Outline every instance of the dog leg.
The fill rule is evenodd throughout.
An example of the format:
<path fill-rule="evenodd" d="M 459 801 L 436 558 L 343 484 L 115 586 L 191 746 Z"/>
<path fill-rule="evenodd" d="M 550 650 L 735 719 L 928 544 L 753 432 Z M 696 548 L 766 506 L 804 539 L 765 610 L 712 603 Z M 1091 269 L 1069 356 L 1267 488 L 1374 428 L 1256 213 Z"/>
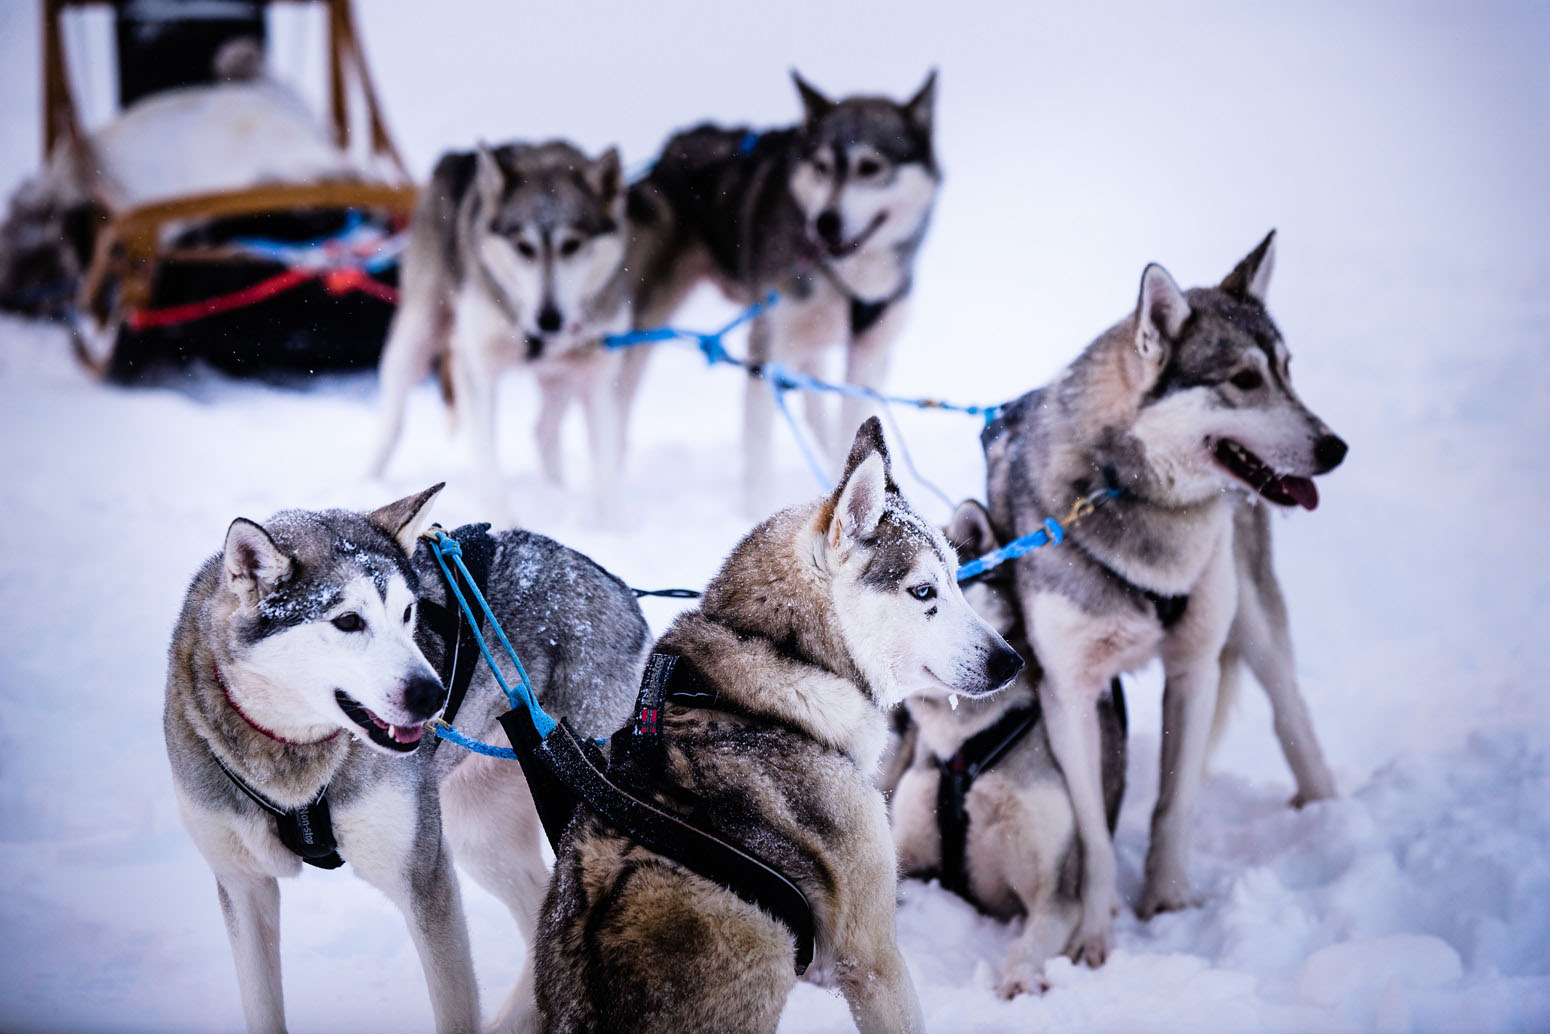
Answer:
<path fill-rule="evenodd" d="M 540 848 L 543 833 L 521 767 L 503 760 L 470 755 L 443 784 L 441 794 L 446 828 L 458 865 L 507 907 L 528 950 L 518 981 L 487 1030 L 493 1034 L 516 1034 L 537 1029 L 532 950 L 538 916 L 550 878 Z"/>
<path fill-rule="evenodd" d="M 1016 822 L 1004 824 L 1013 834 L 1005 848 L 1009 860 L 1006 864 L 1009 883 L 1022 905 L 1026 917 L 1023 931 L 1010 948 L 1003 965 L 999 994 L 1007 1000 L 1024 993 L 1041 993 L 1049 987 L 1043 972 L 1046 957 L 1064 944 L 1065 937 L 1051 943 L 1051 925 L 1068 938 L 1073 927 L 1072 916 L 1062 914 L 1057 901 L 1061 865 L 1075 838 L 1075 824 L 1067 793 L 1057 780 L 1029 786 L 1019 796 Z"/>
<path fill-rule="evenodd" d="M 586 370 L 580 374 L 584 382 L 581 387 L 581 402 L 587 421 L 594 487 L 594 503 L 599 521 L 608 527 L 615 527 L 621 516 L 621 476 L 622 460 L 620 423 L 621 417 L 611 377 L 618 370 L 617 356 L 601 353 L 593 359 Z"/>
<path fill-rule="evenodd" d="M 1159 792 L 1153 815 L 1143 891 L 1136 913 L 1143 918 L 1197 904 L 1188 876 L 1188 842 L 1195 799 L 1202 782 L 1220 676 L 1219 656 L 1238 601 L 1229 536 L 1204 569 L 1181 621 L 1164 639 L 1162 655 L 1165 676 Z"/>
<path fill-rule="evenodd" d="M 851 340 L 846 351 L 846 382 L 875 390 L 881 390 L 885 381 L 892 344 L 902 330 L 908 311 L 908 299 L 899 299 L 889 303 L 877 320 L 870 326 Z M 847 450 L 857 428 L 875 410 L 875 404 L 868 399 L 843 396 L 840 406 L 839 433 L 834 436 L 840 449 Z M 846 454 L 842 451 L 837 457 L 842 465 Z"/>
<path fill-rule="evenodd" d="M 468 327 L 470 323 L 484 321 L 460 320 L 454 332 L 451 360 L 456 395 L 468 418 L 467 425 L 475 477 L 494 517 L 507 524 L 512 517 L 506 502 L 496 457 L 495 396 L 499 369 L 491 359 L 491 350 L 497 346 L 488 338 L 489 327 Z"/>
<path fill-rule="evenodd" d="M 399 308 L 381 356 L 379 371 L 379 402 L 380 412 L 378 438 L 367 473 L 373 477 L 381 477 L 401 434 L 403 418 L 411 389 L 427 375 L 432 358 L 440 349 L 446 335 L 448 316 L 439 300 L 422 301 L 414 298 L 412 305 L 406 298 L 406 303 Z"/>
<path fill-rule="evenodd" d="M 562 485 L 564 480 L 560 440 L 560 431 L 565 411 L 571 400 L 573 386 L 568 371 L 550 371 L 537 376 L 540 393 L 540 406 L 535 428 L 535 437 L 538 447 L 541 469 L 544 479 L 553 485 Z"/>
<path fill-rule="evenodd" d="M 285 1029 L 279 938 L 280 911 L 278 882 L 275 878 L 227 872 L 216 875 L 218 895 L 236 966 L 240 993 L 249 1034 L 281 1034 Z"/>
<path fill-rule="evenodd" d="M 803 393 L 804 418 L 812 434 L 818 454 L 827 457 L 833 455 L 837 448 L 830 420 L 829 400 L 824 393 L 809 391 Z M 799 370 L 807 375 L 822 379 L 825 372 L 824 354 L 823 350 L 812 350 L 807 353 L 797 365 Z M 848 441 L 844 448 L 850 448 Z"/>
<path fill-rule="evenodd" d="M 774 417 L 774 404 L 769 386 L 764 379 L 750 375 L 746 378 L 743 436 L 743 507 L 748 517 L 757 519 L 767 515 L 771 493 L 771 434 Z M 752 322 L 749 338 L 749 356 L 753 362 L 765 362 L 771 358 L 773 328 L 770 315 L 761 315 Z"/>

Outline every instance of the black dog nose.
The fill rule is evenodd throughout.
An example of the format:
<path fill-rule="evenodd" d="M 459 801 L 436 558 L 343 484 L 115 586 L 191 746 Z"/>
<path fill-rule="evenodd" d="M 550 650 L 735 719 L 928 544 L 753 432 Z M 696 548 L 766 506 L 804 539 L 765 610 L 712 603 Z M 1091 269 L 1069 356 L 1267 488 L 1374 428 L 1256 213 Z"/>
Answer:
<path fill-rule="evenodd" d="M 541 310 L 538 316 L 538 327 L 543 333 L 551 334 L 560 330 L 563 324 L 563 319 L 559 310 L 552 305 L 545 305 Z"/>
<path fill-rule="evenodd" d="M 1314 455 L 1320 474 L 1325 473 L 1335 468 L 1342 462 L 1348 451 L 1348 446 L 1341 438 L 1332 434 L 1325 434 L 1316 441 L 1314 448 Z"/>
<path fill-rule="evenodd" d="M 423 719 L 428 719 L 440 710 L 445 700 L 446 690 L 439 680 L 423 675 L 416 675 L 409 679 L 403 690 L 403 705 L 406 711 Z"/>
<path fill-rule="evenodd" d="M 839 215 L 834 209 L 827 209 L 820 213 L 815 222 L 815 229 L 820 238 L 826 243 L 832 244 L 838 243 L 841 235 L 841 220 Z"/>
<path fill-rule="evenodd" d="M 999 688 L 1004 686 L 1017 676 L 1024 666 L 1023 658 L 1014 650 L 1003 645 L 995 650 L 987 663 L 986 670 L 987 680 L 992 688 Z"/>

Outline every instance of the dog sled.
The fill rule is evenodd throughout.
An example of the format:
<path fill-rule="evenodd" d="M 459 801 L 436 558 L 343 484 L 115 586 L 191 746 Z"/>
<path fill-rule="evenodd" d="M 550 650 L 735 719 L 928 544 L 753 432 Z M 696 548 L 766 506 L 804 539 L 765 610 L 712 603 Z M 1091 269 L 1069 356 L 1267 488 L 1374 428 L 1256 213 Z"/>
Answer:
<path fill-rule="evenodd" d="M 321 11 L 325 29 L 327 118 L 320 121 L 295 92 L 264 73 L 269 0 L 44 0 L 44 176 L 32 187 L 31 207 L 59 226 L 53 240 L 66 254 L 32 264 L 8 247 L 7 307 L 68 322 L 78 357 L 97 375 L 125 381 L 154 363 L 199 358 L 232 373 L 278 370 L 304 372 L 376 363 L 396 301 L 397 255 L 416 193 L 378 104 L 349 0 L 272 0 L 295 10 Z M 112 9 L 119 111 L 106 127 L 87 132 L 72 87 L 64 35 L 65 21 L 89 8 Z M 11 221 L 26 213 L 28 197 L 12 200 Z"/>

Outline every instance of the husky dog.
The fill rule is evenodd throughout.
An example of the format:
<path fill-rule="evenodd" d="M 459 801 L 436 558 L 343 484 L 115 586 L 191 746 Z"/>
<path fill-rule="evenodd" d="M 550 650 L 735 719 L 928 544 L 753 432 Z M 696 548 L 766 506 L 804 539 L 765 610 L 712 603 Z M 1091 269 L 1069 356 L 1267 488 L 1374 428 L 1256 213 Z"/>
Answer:
<path fill-rule="evenodd" d="M 914 97 L 902 104 L 874 96 L 832 101 L 793 73 L 806 115 L 800 126 L 767 132 L 703 125 L 671 137 L 651 172 L 632 188 L 632 210 L 657 214 L 653 240 L 634 303 L 637 327 L 663 324 L 695 284 L 710 279 L 733 301 L 745 305 L 778 290 L 779 302 L 752 323 L 749 358 L 757 362 L 775 361 L 818 376 L 828 347 L 845 345 L 847 382 L 877 388 L 885 376 L 889 347 L 903 326 L 915 255 L 923 239 L 941 177 L 933 147 L 934 71 Z M 762 499 L 769 463 L 773 403 L 768 386 L 755 376 L 746 384 L 744 502 L 755 513 L 767 512 Z M 821 398 L 807 396 L 807 416 L 817 437 L 831 452 L 844 446 L 830 434 Z M 868 408 L 865 399 L 844 399 L 839 428 L 857 427 Z M 633 392 L 646 351 L 635 349 L 626 372 L 626 392 Z"/>
<path fill-rule="evenodd" d="M 893 479 L 880 425 L 874 416 L 859 430 L 839 487 L 827 499 L 779 512 L 749 533 L 707 587 L 699 609 L 681 615 L 654 647 L 698 671 L 706 704 L 669 703 L 660 716 L 663 762 L 644 793 L 655 806 L 672 810 L 695 798 L 695 812 L 721 836 L 747 846 L 799 887 L 811 904 L 816 926 L 815 965 L 833 975 L 862 1032 L 920 1031 L 921 1011 L 895 939 L 895 860 L 882 798 L 871 782 L 886 735 L 885 710 L 908 694 L 982 696 L 1015 678 L 1022 660 L 966 603 L 955 582 L 956 559 L 940 533 L 908 508 Z M 630 841 L 585 810 L 572 822 L 557 852 L 556 873 L 542 911 L 537 946 L 538 1012 L 547 1031 L 773 1032 L 794 981 L 792 935 L 780 921 L 730 890 Z"/>
<path fill-rule="evenodd" d="M 1041 974 L 1046 957 L 1063 948 L 1078 919 L 1076 836 L 1070 799 L 1038 713 L 1037 688 L 1042 674 L 1028 644 L 1012 590 L 1010 569 L 1003 565 L 974 580 L 963 591 L 971 606 L 1027 660 L 1022 673 L 1003 693 L 954 705 L 937 697 L 913 697 L 904 702 L 919 742 L 913 765 L 903 774 L 891 799 L 893 830 L 902 872 L 910 876 L 941 875 L 945 886 L 951 881 L 944 865 L 944 826 L 939 815 L 944 767 L 961 766 L 980 733 L 992 737 L 993 765 L 977 773 L 962 800 L 968 823 L 961 844 L 961 892 L 984 911 L 1001 917 L 1026 916 L 1025 927 L 1003 964 L 998 990 L 1006 998 L 1047 987 Z M 1124 698 L 1107 692 L 1097 702 L 1104 806 L 1109 831 L 1114 827 L 1124 789 L 1126 755 Z M 945 533 L 963 562 L 1000 547 L 982 504 L 967 500 L 956 510 Z"/>
<path fill-rule="evenodd" d="M 403 257 L 401 300 L 381 358 L 382 417 L 371 473 L 381 474 L 399 437 L 408 392 L 440 358 L 444 390 L 453 406 L 467 414 L 477 474 L 498 512 L 505 510 L 496 458 L 495 403 L 498 375 L 514 364 L 530 368 L 540 384 L 541 398 L 535 433 L 544 476 L 561 481 L 560 423 L 572 398 L 578 400 L 587 418 L 598 507 L 605 518 L 615 515 L 624 429 L 616 396 L 620 355 L 601 347 L 601 336 L 627 328 L 631 282 L 625 268 L 628 243 L 624 189 L 617 151 L 610 149 L 594 162 L 565 142 L 514 144 L 446 154 L 440 159 L 412 217 L 410 242 Z"/>
<path fill-rule="evenodd" d="M 1336 468 L 1348 448 L 1294 393 L 1288 374 L 1288 351 L 1264 304 L 1274 256 L 1273 231 L 1217 286 L 1183 291 L 1159 264 L 1145 267 L 1135 311 L 1092 343 L 1054 383 L 1013 401 L 984 432 L 992 524 L 1015 537 L 1031 532 L 1046 516 L 1065 513 L 1074 499 L 1109 485 L 1123 492 L 1069 532 L 1058 548 L 1037 550 L 1015 561 L 1014 583 L 1025 626 L 1044 674 L 1039 693 L 1051 748 L 1069 789 L 1083 852 L 1082 917 L 1066 948 L 1069 955 L 1097 966 L 1108 954 L 1116 895 L 1114 854 L 1102 802 L 1099 739 L 1093 706 L 1114 675 L 1160 656 L 1165 674 L 1160 784 L 1138 913 L 1144 917 L 1193 903 L 1186 862 L 1191 813 L 1203 772 L 1220 677 L 1219 659 L 1239 604 L 1234 555 L 1234 513 L 1246 494 L 1313 509 L 1319 498 L 1311 477 Z"/>
<path fill-rule="evenodd" d="M 424 967 L 438 1032 L 474 1031 L 479 1004 L 452 857 L 509 907 L 524 938 L 530 942 L 547 879 L 538 820 L 519 766 L 426 741 L 421 725 L 441 712 L 448 695 L 437 672 L 456 662 L 446 641 L 429 628 L 423 611 L 453 605 L 427 544 L 416 541 L 440 485 L 369 513 L 284 511 L 261 525 L 241 518 L 231 523 L 222 553 L 205 562 L 191 584 L 171 643 L 164 723 L 173 779 L 184 824 L 212 869 L 235 960 L 249 1031 L 283 1031 L 277 877 L 297 875 L 301 849 L 283 839 L 287 811 L 305 847 L 326 836 L 330 818 L 337 849 L 325 868 L 347 861 L 402 910 Z M 612 728 L 627 711 L 649 637 L 630 589 L 584 557 L 536 534 L 509 530 L 492 539 L 487 598 L 521 654 L 541 700 L 595 733 Z M 456 718 L 458 728 L 478 739 L 498 735 L 497 716 L 508 706 L 487 667 L 477 669 Z M 515 1031 L 532 1020 L 531 975 L 525 970 L 494 1028 Z M 585 649 L 575 648 L 569 633 L 579 614 L 588 622 Z"/>

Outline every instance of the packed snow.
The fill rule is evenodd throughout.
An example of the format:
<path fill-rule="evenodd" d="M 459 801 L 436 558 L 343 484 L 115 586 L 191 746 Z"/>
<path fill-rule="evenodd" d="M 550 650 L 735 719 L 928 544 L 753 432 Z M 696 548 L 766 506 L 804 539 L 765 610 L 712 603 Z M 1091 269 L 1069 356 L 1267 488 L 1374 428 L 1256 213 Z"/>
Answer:
<path fill-rule="evenodd" d="M 968 402 L 996 402 L 1044 381 L 1133 302 L 1142 265 L 1162 260 L 1184 285 L 1217 280 L 1274 225 L 1281 233 L 1270 305 L 1291 347 L 1299 392 L 1353 447 L 1345 466 L 1321 481 L 1322 507 L 1275 522 L 1278 565 L 1291 609 L 1303 688 L 1342 796 L 1297 811 L 1263 696 L 1248 685 L 1199 800 L 1191 862 L 1201 906 L 1143 922 L 1121 911 L 1114 955 L 1097 971 L 1055 960 L 1047 994 L 1000 1001 L 994 976 L 1016 932 L 928 882 L 901 883 L 898 931 L 931 1031 L 1544 1031 L 1550 1028 L 1550 701 L 1544 687 L 1550 580 L 1543 512 L 1550 495 L 1550 259 L 1549 12 L 1541 5 L 1010 5 L 843 7 L 806 0 L 786 5 L 527 5 L 469 4 L 360 4 L 359 17 L 383 102 L 413 168 L 423 177 L 440 149 L 484 139 L 571 137 L 591 152 L 616 141 L 633 167 L 673 128 L 706 118 L 774 126 L 797 116 L 789 66 L 831 92 L 912 92 L 931 65 L 940 67 L 939 148 L 947 176 L 889 387 Z M 467 457 L 427 383 L 412 399 L 408 439 L 381 483 L 362 477 L 374 419 L 374 376 L 330 376 L 301 389 L 235 382 L 197 371 L 132 391 L 93 383 L 53 326 L 0 319 L 0 474 L 10 532 L 0 565 L 0 697 L 10 742 L 0 761 L 0 1030 L 237 1032 L 243 1020 L 212 878 L 178 823 L 161 737 L 165 647 L 186 582 L 237 515 L 260 519 L 285 507 L 374 506 L 448 478 L 437 515 L 447 523 L 481 519 Z M 637 414 L 621 532 L 591 522 L 581 421 L 566 428 L 573 489 L 542 484 L 529 432 L 537 393 L 514 376 L 502 388 L 502 449 L 512 507 L 526 525 L 579 547 L 638 587 L 700 586 L 750 523 L 736 510 L 740 379 L 670 347 L 654 360 Z M 286 1013 L 296 1032 L 423 1031 L 432 1025 L 420 969 L 397 911 L 349 872 L 311 871 L 282 887 Z M 39 165 L 37 4 L 5 0 L 0 189 L 9 190 Z M 1131 768 L 1117 840 L 1122 898 L 1137 899 L 1158 762 L 1159 678 L 1151 670 L 1131 680 Z M 916 467 L 954 500 L 984 490 L 974 418 L 902 411 L 897 420 Z M 467 879 L 462 882 L 486 1013 L 504 998 L 522 957 L 505 912 Z M 853 1030 L 844 1002 L 825 988 L 800 985 L 780 1026 L 788 1034 Z M 817 490 L 788 436 L 774 477 L 786 502 Z M 282 70 L 303 66 L 311 30 L 303 19 L 272 35 Z M 709 294 L 695 299 L 680 322 L 712 327 L 731 311 Z M 948 506 L 906 472 L 904 486 L 923 513 L 943 520 Z M 660 631 L 678 604 L 647 599 L 647 616 Z M 100 95 L 109 66 L 91 62 L 82 88 Z M 68 40 L 90 51 L 91 24 Z"/>

